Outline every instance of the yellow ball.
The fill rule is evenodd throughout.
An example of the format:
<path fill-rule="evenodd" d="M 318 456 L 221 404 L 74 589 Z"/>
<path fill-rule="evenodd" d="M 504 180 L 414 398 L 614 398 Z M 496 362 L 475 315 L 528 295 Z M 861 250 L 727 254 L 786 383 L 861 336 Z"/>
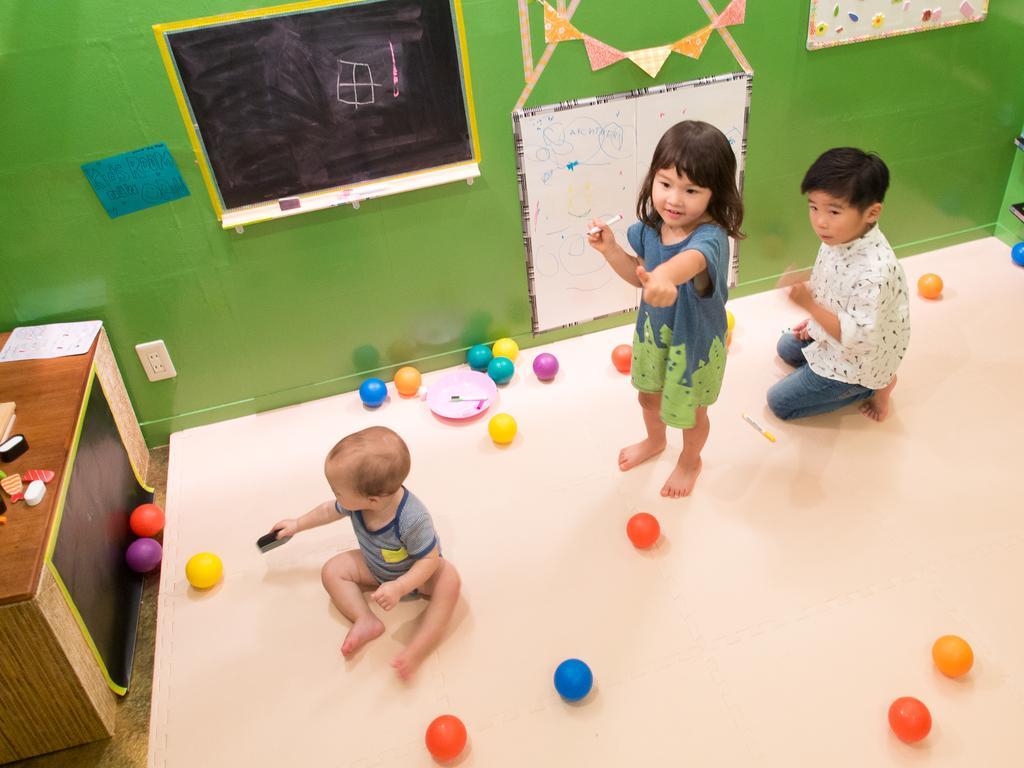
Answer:
<path fill-rule="evenodd" d="M 207 589 L 218 583 L 222 579 L 223 566 L 219 557 L 213 553 L 203 552 L 192 556 L 185 565 L 186 576 L 190 584 L 197 589 Z"/>
<path fill-rule="evenodd" d="M 735 323 L 735 318 L 732 312 L 726 309 L 727 319 L 727 330 L 730 335 L 733 330 Z"/>
<path fill-rule="evenodd" d="M 500 413 L 491 418 L 488 425 L 488 430 L 491 437 L 494 442 L 502 445 L 511 443 L 515 436 L 517 431 L 517 425 L 514 419 L 509 414 Z"/>
<path fill-rule="evenodd" d="M 513 361 L 518 357 L 519 350 L 518 344 L 510 338 L 503 338 L 496 341 L 493 345 L 492 350 L 494 357 L 505 357 Z"/>

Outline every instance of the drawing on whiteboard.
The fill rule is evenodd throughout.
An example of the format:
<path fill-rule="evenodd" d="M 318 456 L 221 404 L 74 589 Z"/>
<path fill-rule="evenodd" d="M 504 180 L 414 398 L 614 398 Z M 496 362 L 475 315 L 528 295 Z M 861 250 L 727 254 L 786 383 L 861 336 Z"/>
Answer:
<path fill-rule="evenodd" d="M 369 64 L 360 62 L 352 62 L 341 59 L 338 60 L 339 67 L 337 83 L 337 97 L 340 102 L 353 105 L 358 109 L 359 105 L 371 104 L 375 103 L 375 88 L 382 88 L 381 84 L 373 82 L 372 74 Z"/>
<path fill-rule="evenodd" d="M 571 216 L 580 219 L 586 218 L 590 215 L 592 208 L 592 190 L 589 182 L 583 185 L 582 188 L 574 188 L 572 183 L 569 184 L 567 192 L 567 213 Z"/>
<path fill-rule="evenodd" d="M 553 277 L 560 274 L 568 277 L 570 283 L 566 289 L 581 292 L 590 292 L 599 290 L 617 277 L 606 268 L 606 263 L 601 254 L 587 246 L 586 238 L 574 227 L 566 227 L 561 229 L 544 233 L 543 244 L 535 254 L 534 266 L 539 273 L 547 277 Z"/>
<path fill-rule="evenodd" d="M 706 120 L 720 129 L 728 138 L 738 160 L 738 183 L 742 189 L 746 136 L 746 125 L 751 77 L 746 73 L 734 73 L 669 85 L 515 111 L 513 115 L 524 241 L 534 333 L 564 327 L 636 309 L 640 301 L 637 289 L 617 277 L 600 253 L 588 246 L 585 234 L 590 221 L 633 210 L 656 143 L 669 125 L 684 119 Z M 611 226 L 617 241 L 628 249 L 626 232 L 632 221 L 625 219 Z M 729 283 L 735 286 L 739 254 L 732 242 Z"/>

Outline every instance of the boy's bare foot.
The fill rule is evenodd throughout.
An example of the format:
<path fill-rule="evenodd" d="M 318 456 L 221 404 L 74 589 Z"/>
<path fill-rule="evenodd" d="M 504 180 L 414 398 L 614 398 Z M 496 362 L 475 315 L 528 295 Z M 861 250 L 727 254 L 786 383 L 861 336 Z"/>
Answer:
<path fill-rule="evenodd" d="M 371 615 L 355 622 L 346 636 L 341 647 L 342 654 L 347 658 L 351 656 L 363 646 L 381 635 L 385 629 L 385 625 L 375 616 Z"/>
<path fill-rule="evenodd" d="M 667 442 L 663 440 L 659 442 L 655 442 L 650 437 L 640 442 L 623 448 L 620 452 L 618 460 L 618 464 L 621 471 L 627 471 L 657 455 L 665 449 Z"/>
<path fill-rule="evenodd" d="M 676 498 L 688 496 L 692 491 L 702 467 L 702 461 L 698 458 L 695 464 L 688 463 L 684 464 L 681 456 L 673 471 L 661 489 L 661 497 Z"/>
<path fill-rule="evenodd" d="M 897 380 L 895 375 L 891 382 L 885 388 L 875 391 L 873 395 L 867 400 L 861 404 L 860 409 L 861 413 L 876 421 L 880 422 L 884 421 L 888 414 L 889 410 L 889 401 Z"/>
<path fill-rule="evenodd" d="M 407 648 L 392 660 L 391 665 L 395 670 L 400 679 L 407 680 L 413 675 L 423 661 L 423 657 L 421 653 L 411 648 Z"/>

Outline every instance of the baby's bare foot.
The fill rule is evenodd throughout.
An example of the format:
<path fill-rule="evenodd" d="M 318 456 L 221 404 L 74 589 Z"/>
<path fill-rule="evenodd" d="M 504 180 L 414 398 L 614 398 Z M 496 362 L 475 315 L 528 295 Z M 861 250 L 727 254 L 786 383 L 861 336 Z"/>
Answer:
<path fill-rule="evenodd" d="M 392 660 L 391 665 L 395 670 L 400 679 L 407 680 L 411 678 L 422 662 L 424 657 L 422 653 L 411 648 L 407 648 Z"/>
<path fill-rule="evenodd" d="M 650 437 L 640 442 L 623 448 L 620 452 L 618 460 L 618 464 L 621 471 L 626 471 L 642 463 L 655 456 L 664 450 L 666 446 L 666 441 L 654 441 Z"/>
<path fill-rule="evenodd" d="M 698 457 L 696 463 L 683 463 L 681 456 L 675 468 L 661 489 L 661 496 L 669 498 L 676 498 L 688 496 L 692 491 L 703 464 Z"/>
<path fill-rule="evenodd" d="M 370 615 L 355 622 L 346 636 L 341 647 L 342 654 L 347 658 L 351 656 L 363 646 L 381 635 L 384 631 L 384 625 L 376 616 Z"/>
<path fill-rule="evenodd" d="M 874 420 L 880 422 L 884 421 L 888 414 L 889 410 L 889 401 L 896 384 L 896 377 L 894 377 L 888 386 L 882 389 L 875 391 L 873 395 L 860 406 L 861 413 Z"/>

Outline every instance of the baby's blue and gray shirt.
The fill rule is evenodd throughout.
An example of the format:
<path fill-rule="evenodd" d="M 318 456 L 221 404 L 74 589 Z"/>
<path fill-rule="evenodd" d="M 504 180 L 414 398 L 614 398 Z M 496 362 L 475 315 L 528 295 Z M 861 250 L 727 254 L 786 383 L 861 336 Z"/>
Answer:
<path fill-rule="evenodd" d="M 429 512 L 423 503 L 403 486 L 403 495 L 392 521 L 381 529 L 372 531 L 367 528 L 361 510 L 348 510 L 335 503 L 337 513 L 350 517 L 364 559 L 373 576 L 382 582 L 395 580 L 410 570 L 417 560 L 432 551 L 435 546 L 440 547 Z"/>

